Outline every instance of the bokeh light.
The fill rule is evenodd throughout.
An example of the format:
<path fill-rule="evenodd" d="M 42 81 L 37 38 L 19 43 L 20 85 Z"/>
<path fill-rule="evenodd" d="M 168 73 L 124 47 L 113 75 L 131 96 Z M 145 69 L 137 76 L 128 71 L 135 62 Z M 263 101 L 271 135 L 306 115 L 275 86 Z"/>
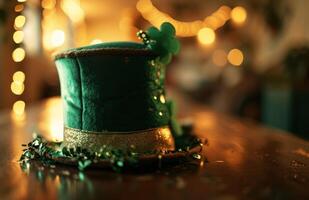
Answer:
<path fill-rule="evenodd" d="M 102 40 L 98 39 L 93 39 L 90 43 L 91 45 L 96 44 L 102 43 Z"/>
<path fill-rule="evenodd" d="M 16 29 L 20 29 L 21 28 L 25 25 L 26 21 L 26 17 L 22 15 L 20 15 L 16 17 L 15 20 L 14 25 Z"/>
<path fill-rule="evenodd" d="M 167 13 L 161 11 L 153 5 L 151 0 L 139 0 L 136 5 L 137 10 L 141 13 L 141 15 L 153 25 L 159 27 L 161 23 L 165 22 L 169 22 L 175 26 L 177 36 L 188 37 L 196 36 L 200 30 L 206 27 L 210 28 L 214 31 L 226 23 L 226 21 L 230 19 L 230 11 L 231 9 L 227 6 L 222 6 L 208 17 L 204 19 L 191 21 L 180 21 L 175 19 Z"/>
<path fill-rule="evenodd" d="M 228 54 L 228 60 L 232 65 L 236 66 L 240 66 L 243 62 L 244 57 L 242 52 L 240 51 L 242 50 L 236 49 L 232 49 Z"/>
<path fill-rule="evenodd" d="M 231 8 L 227 6 L 224 5 L 220 7 L 218 11 L 223 16 L 225 20 L 228 20 L 230 17 Z"/>
<path fill-rule="evenodd" d="M 15 82 L 15 81 L 11 83 L 11 89 L 12 93 L 16 94 L 17 95 L 21 95 L 24 91 L 24 83 L 20 82 Z"/>
<path fill-rule="evenodd" d="M 61 7 L 62 9 L 72 21 L 72 22 L 77 23 L 79 23 L 83 21 L 85 16 L 84 10 L 82 9 L 79 1 L 75 0 L 64 0 L 66 1 L 61 1 Z"/>
<path fill-rule="evenodd" d="M 65 41 L 65 35 L 64 31 L 57 29 L 59 30 L 55 30 L 52 32 L 51 39 L 51 43 L 53 47 L 59 47 L 63 45 Z"/>
<path fill-rule="evenodd" d="M 12 56 L 12 57 L 15 63 L 16 62 L 20 62 L 24 60 L 26 54 L 24 49 L 19 47 L 20 48 L 17 48 L 13 51 Z"/>
<path fill-rule="evenodd" d="M 24 35 L 23 31 L 16 31 L 13 35 L 13 41 L 17 44 L 21 43 L 21 41 L 22 43 L 24 39 Z"/>
<path fill-rule="evenodd" d="M 198 33 L 198 41 L 203 44 L 207 45 L 212 44 L 215 40 L 215 32 L 210 28 L 202 28 Z"/>
<path fill-rule="evenodd" d="M 18 100 L 20 101 L 16 101 L 13 105 L 13 112 L 17 115 L 23 115 L 25 110 L 25 105 L 26 105 L 24 101 Z"/>
<path fill-rule="evenodd" d="M 234 8 L 233 8 L 231 12 L 231 19 L 237 24 L 241 24 L 245 22 L 247 17 L 247 13 L 245 9 L 246 8 L 240 7 L 242 6 L 238 6 Z"/>
<path fill-rule="evenodd" d="M 16 82 L 23 83 L 25 80 L 25 76 L 24 72 L 20 71 L 18 71 L 14 73 L 13 76 L 13 81 Z"/>
<path fill-rule="evenodd" d="M 23 4 L 19 4 L 17 5 L 16 5 L 14 9 L 16 13 L 17 12 L 20 12 L 24 10 L 24 5 Z"/>
<path fill-rule="evenodd" d="M 204 24 L 208 27 L 212 29 L 217 29 L 220 25 L 221 23 L 222 25 L 221 19 L 218 18 L 214 16 L 208 16 L 210 17 L 206 17 L 204 21 Z"/>
<path fill-rule="evenodd" d="M 56 0 L 42 0 L 41 4 L 42 8 L 47 9 L 53 9 L 54 8 L 56 4 Z"/>
<path fill-rule="evenodd" d="M 224 50 L 220 49 L 217 50 L 216 49 L 212 55 L 212 60 L 214 64 L 221 67 L 225 65 L 226 65 L 227 61 L 227 54 Z"/>

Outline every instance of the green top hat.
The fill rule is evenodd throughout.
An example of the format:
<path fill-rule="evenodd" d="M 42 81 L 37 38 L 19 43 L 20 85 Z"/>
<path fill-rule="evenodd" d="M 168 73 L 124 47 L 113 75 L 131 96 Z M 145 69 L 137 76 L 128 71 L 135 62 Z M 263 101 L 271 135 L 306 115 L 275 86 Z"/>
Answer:
<path fill-rule="evenodd" d="M 61 93 L 64 106 L 64 145 L 70 147 L 80 147 L 98 150 L 104 145 L 122 149 L 136 148 L 139 152 L 158 150 L 173 150 L 174 143 L 170 129 L 172 119 L 170 105 L 165 98 L 165 90 L 164 85 L 166 64 L 170 62 L 172 54 L 176 54 L 179 49 L 179 44 L 175 37 L 175 29 L 170 23 L 163 23 L 160 31 L 152 26 L 147 32 L 139 31 L 138 35 L 144 43 L 122 42 L 104 43 L 73 49 L 57 55 L 55 60 L 61 82 Z"/>

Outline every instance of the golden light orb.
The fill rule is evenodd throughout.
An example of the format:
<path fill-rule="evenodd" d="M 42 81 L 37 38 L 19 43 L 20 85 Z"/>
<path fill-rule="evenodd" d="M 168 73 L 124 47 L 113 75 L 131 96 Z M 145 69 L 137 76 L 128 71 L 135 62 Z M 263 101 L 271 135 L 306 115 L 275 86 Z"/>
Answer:
<path fill-rule="evenodd" d="M 140 11 L 144 12 L 148 12 L 154 9 L 152 8 L 154 7 L 151 1 L 152 0 L 139 0 L 136 5 L 136 8 Z"/>
<path fill-rule="evenodd" d="M 50 9 L 49 10 L 54 8 L 56 4 L 56 0 L 42 0 L 41 4 L 42 8 L 46 9 Z"/>
<path fill-rule="evenodd" d="M 85 13 L 80 4 L 80 1 L 74 0 L 64 0 L 66 1 L 61 1 L 61 7 L 62 9 L 71 20 L 74 23 L 79 23 L 83 21 L 85 17 Z"/>
<path fill-rule="evenodd" d="M 21 43 L 22 41 L 23 43 L 24 37 L 24 32 L 22 31 L 15 31 L 13 35 L 13 41 L 17 44 Z"/>
<path fill-rule="evenodd" d="M 227 20 L 230 18 L 231 8 L 227 6 L 221 6 L 219 9 L 220 12 L 225 18 Z"/>
<path fill-rule="evenodd" d="M 13 94 L 17 95 L 21 95 L 24 91 L 24 83 L 19 82 L 15 82 L 15 81 L 11 83 L 11 90 Z"/>
<path fill-rule="evenodd" d="M 18 71 L 14 73 L 13 76 L 13 80 L 14 82 L 23 83 L 25 80 L 25 76 L 24 72 L 20 71 Z"/>
<path fill-rule="evenodd" d="M 207 27 L 212 28 L 210 29 L 214 30 L 220 27 L 220 24 L 222 24 L 222 21 L 218 18 L 214 16 L 208 16 L 210 17 L 206 17 L 204 21 L 204 25 Z"/>
<path fill-rule="evenodd" d="M 231 19 L 237 24 L 241 24 L 245 22 L 247 17 L 247 13 L 245 9 L 246 8 L 240 7 L 242 6 L 238 6 L 234 8 L 233 8 L 231 12 Z"/>
<path fill-rule="evenodd" d="M 239 66 L 243 63 L 244 57 L 242 52 L 240 51 L 242 50 L 236 49 L 232 49 L 228 54 L 228 58 L 227 56 L 229 63 L 230 63 L 235 66 Z"/>
<path fill-rule="evenodd" d="M 15 12 L 20 12 L 24 10 L 24 5 L 23 4 L 19 4 L 14 7 Z"/>
<path fill-rule="evenodd" d="M 13 105 L 13 112 L 17 115 L 23 115 L 25 110 L 25 105 L 26 105 L 24 101 L 18 100 L 20 101 L 16 101 Z"/>
<path fill-rule="evenodd" d="M 54 30 L 52 33 L 51 38 L 51 43 L 53 47 L 59 47 L 63 45 L 65 41 L 65 35 L 64 31 L 57 29 L 58 30 Z"/>
<path fill-rule="evenodd" d="M 19 62 L 23 61 L 26 55 L 26 53 L 24 49 L 19 47 L 20 48 L 17 48 L 13 51 L 12 56 L 12 57 L 14 61 L 15 62 Z"/>
<path fill-rule="evenodd" d="M 210 28 L 206 28 L 208 27 L 204 28 L 203 28 L 199 30 L 197 37 L 199 42 L 205 45 L 209 45 L 213 43 L 215 40 L 215 32 Z"/>
<path fill-rule="evenodd" d="M 16 29 L 20 29 L 21 28 L 25 25 L 26 21 L 26 17 L 24 15 L 20 15 L 16 17 L 15 20 L 14 25 Z"/>
<path fill-rule="evenodd" d="M 102 40 L 98 39 L 94 39 L 89 43 L 92 45 L 102 43 Z"/>

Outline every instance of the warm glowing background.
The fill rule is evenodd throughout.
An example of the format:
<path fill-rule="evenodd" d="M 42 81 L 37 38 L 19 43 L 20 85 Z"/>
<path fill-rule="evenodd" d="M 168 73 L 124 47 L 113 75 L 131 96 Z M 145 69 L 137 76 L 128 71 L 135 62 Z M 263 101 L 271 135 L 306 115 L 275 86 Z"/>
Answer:
<path fill-rule="evenodd" d="M 295 84 L 294 78 L 285 82 L 284 59 L 291 48 L 308 45 L 309 34 L 308 13 L 309 1 L 297 0 L 267 0 L 263 1 L 255 0 L 239 0 L 235 1 L 221 0 L 168 0 L 86 0 L 25 0 L 9 1 L 0 0 L 1 17 L 0 42 L 1 49 L 0 62 L 0 109 L 11 109 L 14 116 L 24 117 L 24 111 L 29 105 L 49 97 L 59 95 L 59 84 L 56 70 L 53 61 L 54 54 L 65 49 L 108 41 L 138 41 L 135 32 L 151 25 L 158 26 L 165 21 L 171 22 L 175 27 L 182 45 L 182 51 L 168 68 L 167 85 L 179 94 L 223 112 L 255 120 L 281 128 L 297 132 L 309 132 L 308 126 L 302 126 L 297 130 L 283 124 L 291 121 L 289 117 L 269 123 L 273 117 L 272 104 L 279 105 L 274 98 L 289 103 L 288 99 L 294 97 L 288 92 L 292 89 L 297 91 L 301 88 L 308 88 L 308 72 L 305 65 L 300 73 L 305 78 Z M 276 89 L 269 89 L 278 78 L 286 90 Z M 305 102 L 309 92 L 305 89 L 305 93 L 301 93 L 301 102 Z M 288 117 L 296 108 L 292 105 L 285 113 Z M 299 114 L 305 119 L 307 114 Z M 275 109 L 282 111 L 281 106 Z M 266 78 L 270 83 L 265 83 Z"/>

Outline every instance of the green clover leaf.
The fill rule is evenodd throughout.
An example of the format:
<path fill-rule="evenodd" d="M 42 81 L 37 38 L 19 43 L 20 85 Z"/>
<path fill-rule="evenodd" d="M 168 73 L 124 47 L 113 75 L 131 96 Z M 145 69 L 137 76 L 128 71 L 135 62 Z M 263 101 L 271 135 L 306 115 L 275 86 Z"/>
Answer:
<path fill-rule="evenodd" d="M 180 45 L 179 41 L 175 38 L 176 31 L 174 27 L 171 23 L 167 22 L 164 22 L 160 27 L 160 31 L 158 28 L 154 27 L 150 27 L 146 32 L 140 31 L 137 33 L 138 37 L 142 39 L 145 45 L 149 48 L 155 52 L 159 54 L 159 58 L 161 63 L 166 64 L 168 64 L 171 60 L 173 55 L 177 55 L 178 54 L 180 49 Z"/>

